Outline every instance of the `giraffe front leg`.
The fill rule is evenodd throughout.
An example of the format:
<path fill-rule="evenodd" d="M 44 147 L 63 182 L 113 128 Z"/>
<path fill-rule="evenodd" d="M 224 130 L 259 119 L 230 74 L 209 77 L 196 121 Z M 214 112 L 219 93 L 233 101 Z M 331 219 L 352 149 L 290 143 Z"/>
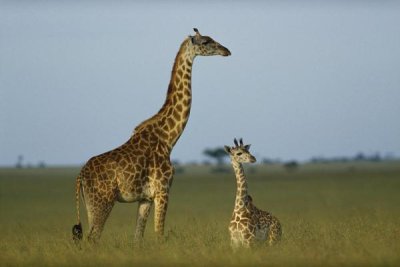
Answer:
<path fill-rule="evenodd" d="M 274 219 L 270 227 L 268 235 L 268 243 L 270 246 L 276 244 L 277 242 L 281 240 L 282 232 L 282 230 L 280 222 L 276 219 Z"/>
<path fill-rule="evenodd" d="M 139 202 L 138 207 L 137 217 L 136 228 L 135 232 L 134 241 L 136 244 L 141 242 L 143 239 L 146 224 L 150 211 L 152 205 L 151 201 L 144 200 Z"/>
<path fill-rule="evenodd" d="M 163 240 L 164 230 L 164 226 L 165 220 L 168 204 L 168 192 L 164 192 L 162 193 L 157 194 L 154 200 L 155 204 L 155 214 L 154 212 L 155 220 L 154 219 L 155 226 L 155 232 L 159 241 Z"/>
<path fill-rule="evenodd" d="M 242 242 L 241 235 L 239 231 L 230 231 L 231 240 L 230 244 L 232 249 L 235 250 L 239 249 L 242 244 Z"/>
<path fill-rule="evenodd" d="M 249 229 L 247 229 L 242 232 L 242 246 L 245 248 L 251 248 L 253 246 L 255 237 L 251 228 Z"/>

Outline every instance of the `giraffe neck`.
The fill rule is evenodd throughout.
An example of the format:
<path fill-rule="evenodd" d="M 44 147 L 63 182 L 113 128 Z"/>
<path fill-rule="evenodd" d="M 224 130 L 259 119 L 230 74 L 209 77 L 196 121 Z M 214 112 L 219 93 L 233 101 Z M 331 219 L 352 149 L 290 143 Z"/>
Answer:
<path fill-rule="evenodd" d="M 148 128 L 156 133 L 159 139 L 171 149 L 172 149 L 181 135 L 185 127 L 189 117 L 191 106 L 192 93 L 191 90 L 191 82 L 192 66 L 195 55 L 192 49 L 192 45 L 188 37 L 181 45 L 179 50 L 176 56 L 172 71 L 171 77 L 165 101 L 159 112 L 149 119 L 145 121 L 135 128 L 135 134 Z"/>
<path fill-rule="evenodd" d="M 248 194 L 248 189 L 247 182 L 242 164 L 233 160 L 232 161 L 232 165 L 236 176 L 237 188 L 235 203 L 235 210 L 239 210 L 245 207 L 246 198 Z"/>

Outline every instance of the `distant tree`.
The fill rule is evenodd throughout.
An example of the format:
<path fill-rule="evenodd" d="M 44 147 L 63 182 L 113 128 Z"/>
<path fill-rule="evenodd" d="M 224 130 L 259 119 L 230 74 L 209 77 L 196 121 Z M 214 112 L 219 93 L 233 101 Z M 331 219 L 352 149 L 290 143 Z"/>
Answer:
<path fill-rule="evenodd" d="M 222 165 L 224 161 L 224 158 L 228 156 L 228 155 L 224 149 L 223 147 L 216 147 L 218 148 L 210 149 L 205 149 L 203 152 L 204 155 L 211 158 L 216 161 L 217 165 Z"/>
<path fill-rule="evenodd" d="M 210 149 L 205 149 L 203 152 L 203 154 L 212 159 L 216 161 L 216 166 L 210 171 L 215 172 L 226 172 L 230 171 L 224 166 L 224 158 L 228 156 L 228 155 L 223 147 L 216 147 L 218 148 Z"/>
<path fill-rule="evenodd" d="M 325 163 L 327 160 L 324 158 L 320 156 L 316 157 L 312 157 L 310 160 L 311 163 Z"/>
<path fill-rule="evenodd" d="M 359 162 L 366 161 L 375 162 L 379 162 L 385 159 L 385 158 L 381 156 L 379 152 L 377 152 L 373 154 L 367 154 L 360 152 L 355 155 L 356 156 L 348 157 L 344 156 L 330 157 L 320 157 L 322 156 L 310 158 L 310 162 L 313 163 L 346 163 L 355 161 Z"/>
<path fill-rule="evenodd" d="M 366 156 L 361 152 L 357 154 L 354 158 L 355 161 L 364 161 L 366 158 Z"/>
<path fill-rule="evenodd" d="M 46 165 L 44 161 L 40 161 L 38 164 L 38 168 L 46 168 Z"/>
<path fill-rule="evenodd" d="M 283 165 L 286 170 L 290 172 L 297 170 L 299 167 L 299 163 L 298 165 L 297 161 L 291 161 L 287 162 Z"/>
<path fill-rule="evenodd" d="M 395 160 L 396 158 L 397 157 L 393 154 L 395 153 L 389 152 L 387 152 L 384 157 L 383 159 L 389 161 Z"/>
<path fill-rule="evenodd" d="M 380 156 L 379 152 L 376 152 L 376 153 L 370 156 L 369 159 L 370 161 L 374 162 L 378 162 L 382 161 L 382 157 Z"/>
<path fill-rule="evenodd" d="M 354 158 L 355 161 L 367 161 L 376 162 L 380 162 L 382 159 L 379 153 L 378 152 L 374 154 L 370 155 L 365 155 L 364 153 L 360 152 Z"/>
<path fill-rule="evenodd" d="M 268 165 L 271 164 L 276 164 L 280 162 L 280 161 L 281 160 L 277 159 L 263 158 L 261 162 L 264 164 Z"/>
<path fill-rule="evenodd" d="M 18 155 L 17 159 L 16 168 L 22 168 L 23 166 L 23 159 L 24 159 L 23 155 Z"/>

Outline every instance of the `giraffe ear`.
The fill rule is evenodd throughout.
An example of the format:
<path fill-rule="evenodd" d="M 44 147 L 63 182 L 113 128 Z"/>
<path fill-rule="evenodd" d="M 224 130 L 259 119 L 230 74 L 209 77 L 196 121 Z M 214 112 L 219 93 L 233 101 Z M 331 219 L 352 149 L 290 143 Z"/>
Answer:
<path fill-rule="evenodd" d="M 247 151 L 248 149 L 249 151 L 251 144 L 247 144 L 249 145 L 245 145 L 244 147 Z"/>
<path fill-rule="evenodd" d="M 203 41 L 202 42 L 202 38 L 201 35 L 197 34 L 195 36 L 191 36 L 191 38 L 192 44 L 197 45 L 201 45 Z"/>
<path fill-rule="evenodd" d="M 189 37 L 191 38 L 191 40 L 192 44 L 196 45 L 200 45 L 201 43 L 200 39 L 201 39 L 197 34 L 194 36 Z"/>
<path fill-rule="evenodd" d="M 230 147 L 225 145 L 224 148 L 227 153 L 230 154 L 231 148 Z"/>
<path fill-rule="evenodd" d="M 203 38 L 203 36 L 202 36 L 197 28 L 193 28 L 194 32 L 195 30 L 195 35 L 191 37 L 192 44 L 199 45 L 205 44 L 205 43 L 209 42 L 209 39 L 211 38 L 206 39 L 208 38 Z"/>

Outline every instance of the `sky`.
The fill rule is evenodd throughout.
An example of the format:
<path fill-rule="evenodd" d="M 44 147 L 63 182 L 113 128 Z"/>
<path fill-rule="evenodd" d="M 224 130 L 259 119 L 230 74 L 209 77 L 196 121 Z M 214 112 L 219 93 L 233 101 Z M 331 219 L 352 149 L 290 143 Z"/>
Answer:
<path fill-rule="evenodd" d="M 192 80 L 193 97 L 191 114 L 186 128 L 172 153 L 171 158 L 183 162 L 204 161 L 203 149 L 232 144 L 233 137 L 243 137 L 245 143 L 253 144 L 251 150 L 257 158 L 278 158 L 282 160 L 306 160 L 312 157 L 352 156 L 359 153 L 400 156 L 400 3 L 395 1 L 175 1 L 166 3 L 162 1 L 0 1 L 0 166 L 14 165 L 19 155 L 24 155 L 24 164 L 81 165 L 91 157 L 112 149 L 126 142 L 135 126 L 158 111 L 164 101 L 174 59 L 181 42 L 197 27 L 203 35 L 208 35 L 231 50 L 232 57 L 197 57 L 194 62 Z"/>

